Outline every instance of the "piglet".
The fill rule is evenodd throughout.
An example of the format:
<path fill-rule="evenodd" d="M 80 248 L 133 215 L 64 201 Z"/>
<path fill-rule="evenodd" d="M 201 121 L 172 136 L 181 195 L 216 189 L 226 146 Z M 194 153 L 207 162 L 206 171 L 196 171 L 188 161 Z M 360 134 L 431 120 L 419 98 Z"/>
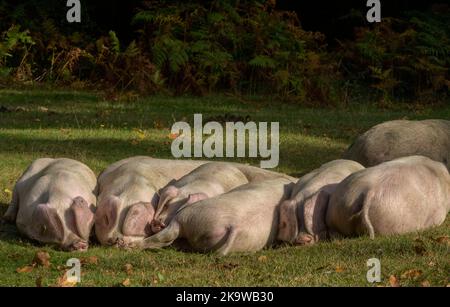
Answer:
<path fill-rule="evenodd" d="M 256 183 L 246 184 L 224 194 L 197 202 L 180 208 L 168 227 L 156 234 L 142 241 L 137 242 L 132 246 L 144 249 L 151 249 L 164 247 L 173 243 L 176 239 L 185 238 L 193 250 L 204 252 L 216 252 L 223 255 L 233 252 L 246 252 L 257 251 L 272 245 L 276 239 L 278 226 L 279 204 L 290 195 L 293 183 L 289 179 L 280 178 Z"/>
<path fill-rule="evenodd" d="M 411 156 L 383 163 L 377 166 L 354 173 L 339 184 L 331 195 L 326 216 L 326 223 L 330 233 L 340 234 L 346 236 L 356 236 L 366 234 L 373 238 L 377 235 L 387 235 L 400 234 L 423 230 L 443 223 L 450 208 L 450 176 L 444 164 L 422 156 Z"/>
<path fill-rule="evenodd" d="M 200 161 L 156 159 L 144 156 L 136 156 L 115 162 L 102 172 L 98 179 L 99 193 L 97 210 L 95 214 L 95 229 L 96 237 L 102 245 L 123 245 L 133 241 L 139 241 L 152 234 L 150 223 L 153 219 L 159 198 L 157 192 L 173 180 L 177 180 L 205 162 Z"/>
<path fill-rule="evenodd" d="M 220 162 L 212 162 L 200 166 L 185 176 L 162 189 L 154 219 L 152 223 L 152 229 L 155 234 L 169 224 L 179 208 L 187 204 L 191 204 L 203 199 L 210 198 L 227 192 L 237 187 L 248 183 L 248 179 L 238 168 L 231 164 Z"/>
<path fill-rule="evenodd" d="M 372 166 L 401 157 L 405 157 L 413 155 L 421 155 L 443 163 L 444 163 L 450 171 L 450 120 L 431 119 L 420 121 L 396 120 L 382 123 L 373 127 L 357 138 L 344 154 L 343 158 L 357 161 L 367 167 Z"/>
<path fill-rule="evenodd" d="M 96 176 L 87 166 L 77 161 L 69 159 L 58 159 L 42 158 L 34 161 L 19 179 L 14 188 L 12 201 L 5 214 L 4 219 L 10 222 L 15 222 L 19 231 L 30 238 L 43 243 L 56 244 L 66 250 L 76 250 L 83 251 L 88 248 L 88 241 L 94 221 L 94 211 L 96 203 L 95 191 L 96 187 Z"/>
<path fill-rule="evenodd" d="M 357 162 L 346 160 L 336 160 L 325 164 L 319 168 L 303 176 L 294 186 L 290 199 L 283 202 L 280 207 L 280 220 L 278 236 L 278 240 L 301 245 L 314 243 L 327 237 L 327 231 L 325 223 L 325 216 L 328 204 L 329 196 L 332 192 L 338 183 L 351 174 L 365 168 Z"/>

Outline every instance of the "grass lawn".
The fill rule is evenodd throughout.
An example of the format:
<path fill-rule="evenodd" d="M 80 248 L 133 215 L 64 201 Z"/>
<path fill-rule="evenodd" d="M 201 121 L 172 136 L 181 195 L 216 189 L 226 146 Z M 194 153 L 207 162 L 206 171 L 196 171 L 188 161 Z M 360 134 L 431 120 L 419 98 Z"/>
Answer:
<path fill-rule="evenodd" d="M 355 136 L 376 124 L 387 120 L 400 119 L 450 118 L 450 107 L 415 110 L 379 110 L 366 106 L 350 109 L 309 109 L 257 99 L 244 103 L 234 98 L 223 96 L 197 98 L 187 97 L 156 97 L 133 101 L 105 101 L 94 93 L 61 91 L 40 91 L 0 90 L 0 111 L 5 107 L 13 112 L 0 112 L 0 215 L 4 213 L 10 200 L 10 191 L 25 168 L 35 159 L 41 157 L 70 157 L 86 163 L 97 173 L 114 161 L 130 156 L 143 155 L 164 158 L 171 158 L 169 130 L 174 121 L 185 120 L 192 122 L 194 113 L 202 113 L 204 119 L 227 113 L 244 117 L 249 115 L 253 121 L 280 121 L 280 164 L 278 170 L 294 176 L 300 176 L 326 162 L 339 157 Z M 450 282 L 450 219 L 440 227 L 421 233 L 375 239 L 361 238 L 322 243 L 309 247 L 291 247 L 285 245 L 256 253 L 225 256 L 183 253 L 170 248 L 158 251 L 127 251 L 103 247 L 93 244 L 87 253 L 66 253 L 47 246 L 41 246 L 20 236 L 13 225 L 0 225 L 0 286 L 26 285 L 33 286 L 40 282 L 43 286 L 57 285 L 57 279 L 63 275 L 66 261 L 71 257 L 84 258 L 81 286 L 118 286 L 124 283 L 133 286 L 372 286 L 366 280 L 367 260 L 374 257 L 381 259 L 382 281 L 378 285 L 388 286 L 396 282 L 403 286 L 447 286 Z M 30 272 L 19 273 L 15 271 L 30 264 L 36 252 L 46 250 L 51 256 L 51 268 L 36 267 Z M 236 161 L 259 165 L 259 159 L 236 159 Z"/>

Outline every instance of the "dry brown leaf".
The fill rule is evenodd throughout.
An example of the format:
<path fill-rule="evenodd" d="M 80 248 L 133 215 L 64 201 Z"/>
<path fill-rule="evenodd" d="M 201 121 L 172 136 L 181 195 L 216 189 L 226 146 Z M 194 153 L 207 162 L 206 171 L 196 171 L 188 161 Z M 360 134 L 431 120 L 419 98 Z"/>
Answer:
<path fill-rule="evenodd" d="M 450 245 L 450 237 L 448 236 L 440 236 L 442 237 L 438 237 L 434 239 L 437 243 Z"/>
<path fill-rule="evenodd" d="M 169 134 L 169 139 L 173 140 L 177 139 L 180 135 L 181 134 L 176 133 L 173 133 Z"/>
<path fill-rule="evenodd" d="M 72 287 L 76 286 L 77 282 L 75 281 L 68 280 L 68 276 L 67 275 L 68 271 L 65 271 L 63 275 L 57 279 L 57 283 L 56 286 L 61 287 Z"/>
<path fill-rule="evenodd" d="M 389 278 L 389 283 L 391 287 L 400 287 L 399 281 L 398 280 L 396 276 L 392 275 Z"/>
<path fill-rule="evenodd" d="M 127 275 L 131 275 L 133 272 L 133 266 L 130 264 L 128 263 L 124 265 L 124 269 L 127 274 Z"/>
<path fill-rule="evenodd" d="M 260 262 L 267 262 L 268 259 L 267 256 L 263 256 L 265 255 L 261 256 L 258 258 L 259 263 Z"/>
<path fill-rule="evenodd" d="M 33 265 L 46 267 L 46 268 L 50 267 L 50 254 L 44 251 L 37 251 L 35 255 L 32 262 Z"/>
<path fill-rule="evenodd" d="M 81 264 L 90 264 L 97 265 L 98 263 L 98 258 L 95 256 L 89 256 L 91 257 L 81 258 L 81 261 L 80 259 Z"/>
<path fill-rule="evenodd" d="M 344 272 L 345 270 L 346 269 L 341 266 L 337 266 L 335 269 L 335 272 L 340 273 Z"/>
<path fill-rule="evenodd" d="M 415 269 L 411 269 L 403 273 L 401 276 L 402 279 L 413 278 L 413 279 L 418 277 L 422 275 L 422 271 L 420 270 Z"/>
<path fill-rule="evenodd" d="M 431 285 L 429 281 L 426 280 L 422 282 L 421 285 L 423 287 L 430 287 Z"/>
<path fill-rule="evenodd" d="M 28 273 L 32 271 L 33 271 L 34 267 L 35 266 L 26 265 L 28 266 L 20 267 L 22 268 L 17 268 L 16 271 L 18 273 Z"/>
<path fill-rule="evenodd" d="M 126 287 L 129 286 L 130 286 L 131 282 L 129 278 L 125 279 L 122 283 L 122 285 Z"/>

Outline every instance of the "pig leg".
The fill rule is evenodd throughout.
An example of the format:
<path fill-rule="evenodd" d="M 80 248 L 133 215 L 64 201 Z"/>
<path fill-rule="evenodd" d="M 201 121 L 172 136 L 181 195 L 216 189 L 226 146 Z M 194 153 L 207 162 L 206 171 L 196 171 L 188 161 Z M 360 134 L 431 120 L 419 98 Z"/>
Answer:
<path fill-rule="evenodd" d="M 232 248 L 236 238 L 237 237 L 238 229 L 235 228 L 237 227 L 231 227 L 228 233 L 228 236 L 226 241 L 224 245 L 220 247 L 217 251 L 220 255 L 225 256 L 229 253 L 231 248 Z"/>
<path fill-rule="evenodd" d="M 354 235 L 361 235 L 368 234 L 371 239 L 375 239 L 375 232 L 369 217 L 369 211 L 371 203 L 373 203 L 374 193 L 373 191 L 369 191 L 365 197 L 359 201 L 363 202 L 361 206 L 362 210 L 354 215 L 350 219 L 350 223 L 353 227 Z"/>
<path fill-rule="evenodd" d="M 12 200 L 6 212 L 3 217 L 3 218 L 6 222 L 13 223 L 15 222 L 17 215 L 19 207 L 19 195 L 17 191 L 17 189 L 15 186 L 13 193 Z"/>
<path fill-rule="evenodd" d="M 131 244 L 131 247 L 136 247 L 142 249 L 156 249 L 168 246 L 172 244 L 180 235 L 181 225 L 176 221 L 172 221 L 168 227 L 154 235 L 141 241 L 136 242 Z"/>

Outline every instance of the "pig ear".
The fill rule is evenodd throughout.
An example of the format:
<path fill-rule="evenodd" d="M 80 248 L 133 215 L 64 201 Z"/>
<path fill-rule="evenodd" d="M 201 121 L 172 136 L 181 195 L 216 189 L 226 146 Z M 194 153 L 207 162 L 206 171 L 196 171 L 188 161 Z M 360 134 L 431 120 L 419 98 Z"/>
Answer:
<path fill-rule="evenodd" d="M 208 196 L 204 193 L 195 193 L 193 194 L 189 194 L 189 195 L 188 199 L 186 203 L 187 205 L 192 204 L 194 203 L 208 198 Z"/>
<path fill-rule="evenodd" d="M 150 227 L 149 223 L 153 220 L 154 214 L 154 209 L 151 203 L 139 203 L 132 206 L 129 210 L 124 221 L 122 229 L 123 234 L 127 236 L 140 236 L 145 237 L 151 234 L 149 231 Z"/>
<path fill-rule="evenodd" d="M 97 227 L 101 227 L 105 229 L 112 229 L 116 223 L 118 218 L 120 206 L 121 206 L 121 199 L 114 195 L 110 195 L 98 203 L 94 217 L 94 222 Z"/>
<path fill-rule="evenodd" d="M 94 213 L 90 210 L 89 205 L 85 199 L 81 197 L 76 197 L 73 202 L 70 208 L 73 214 L 74 218 L 75 226 L 79 236 L 84 239 L 88 240 L 90 235 L 91 230 L 94 222 Z"/>
<path fill-rule="evenodd" d="M 33 214 L 33 224 L 36 234 L 38 238 L 43 238 L 50 241 L 55 242 L 62 242 L 64 238 L 64 229 L 63 224 L 55 208 L 51 208 L 48 204 L 39 204 L 36 208 Z"/>
<path fill-rule="evenodd" d="M 304 204 L 304 222 L 306 231 L 311 235 L 315 236 L 321 233 L 326 230 L 325 219 L 326 213 L 330 196 L 329 190 L 325 189 L 321 189 L 316 193 L 306 200 Z"/>
<path fill-rule="evenodd" d="M 176 197 L 180 194 L 180 192 L 178 188 L 172 185 L 168 186 L 169 187 L 164 188 L 159 198 L 159 200 L 156 211 L 155 216 L 158 216 L 162 211 L 168 202 Z"/>
<path fill-rule="evenodd" d="M 280 210 L 279 225 L 278 234 L 277 239 L 281 241 L 288 242 L 293 242 L 297 236 L 298 230 L 297 204 L 297 202 L 293 200 L 286 200 L 281 203 L 279 210 Z"/>

